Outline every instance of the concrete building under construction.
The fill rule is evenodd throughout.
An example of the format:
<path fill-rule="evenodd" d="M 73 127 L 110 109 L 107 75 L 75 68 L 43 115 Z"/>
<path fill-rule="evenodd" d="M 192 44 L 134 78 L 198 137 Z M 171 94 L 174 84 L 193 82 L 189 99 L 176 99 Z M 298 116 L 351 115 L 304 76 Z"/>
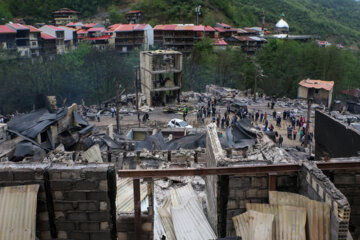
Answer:
<path fill-rule="evenodd" d="M 179 102 L 182 74 L 182 53 L 177 51 L 163 51 L 160 50 L 156 51 L 144 51 L 140 53 L 141 89 L 143 94 L 145 95 L 147 104 L 151 106 L 156 106 L 163 105 L 177 101 Z"/>

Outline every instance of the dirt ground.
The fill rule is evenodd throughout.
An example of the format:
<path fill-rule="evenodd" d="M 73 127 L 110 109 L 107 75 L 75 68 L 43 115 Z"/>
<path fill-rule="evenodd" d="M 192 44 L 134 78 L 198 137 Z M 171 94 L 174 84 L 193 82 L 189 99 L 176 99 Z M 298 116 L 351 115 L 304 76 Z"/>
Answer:
<path fill-rule="evenodd" d="M 259 101 L 248 106 L 248 111 L 253 112 L 260 111 L 264 113 L 266 112 L 268 116 L 269 124 L 273 124 L 274 128 L 284 139 L 283 146 L 299 146 L 302 144 L 299 140 L 299 130 L 295 141 L 287 138 L 287 127 L 291 124 L 289 120 L 282 120 L 281 127 L 277 127 L 272 115 L 273 110 L 267 107 L 269 101 L 260 99 Z M 164 107 L 155 107 L 154 110 L 149 112 L 149 121 L 144 124 L 141 120 L 140 125 L 140 127 L 146 127 L 159 128 L 166 127 L 169 121 L 174 118 L 182 119 L 182 114 L 178 113 L 164 113 L 163 111 Z M 139 127 L 139 124 L 136 113 L 127 113 L 125 114 L 120 114 L 120 128 L 123 133 L 127 133 L 132 128 Z M 95 124 L 101 132 L 104 132 L 106 127 L 112 123 L 116 129 L 116 120 L 110 116 L 112 115 L 108 113 L 101 116 L 100 122 L 94 121 L 90 121 L 91 124 Z M 211 118 L 205 118 L 205 124 L 197 123 L 196 112 L 192 110 L 186 118 L 186 122 L 196 128 L 204 128 L 207 124 L 211 122 Z M 282 117 L 283 111 L 292 109 L 275 105 L 274 110 Z M 226 105 L 222 106 L 217 105 L 216 111 L 220 111 L 222 117 L 226 110 Z M 198 102 L 189 102 L 181 104 L 182 105 L 195 106 Z M 313 132 L 313 127 L 314 119 L 311 119 L 310 132 Z M 261 127 L 263 123 L 257 122 L 252 122 L 255 127 L 257 123 Z M 225 132 L 224 128 L 218 130 Z M 141 119 L 142 117 L 144 113 L 141 113 Z M 230 117 L 234 116 L 232 113 Z"/>

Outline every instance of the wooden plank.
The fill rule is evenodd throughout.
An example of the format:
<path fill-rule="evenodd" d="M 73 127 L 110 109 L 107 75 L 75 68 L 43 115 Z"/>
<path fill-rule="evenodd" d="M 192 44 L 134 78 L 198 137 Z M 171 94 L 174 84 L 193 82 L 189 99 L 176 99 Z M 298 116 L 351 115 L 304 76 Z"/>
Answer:
<path fill-rule="evenodd" d="M 136 240 L 141 240 L 142 231 L 141 214 L 141 210 L 140 191 L 140 180 L 138 179 L 133 179 L 134 197 L 134 203 L 135 221 L 135 232 Z"/>

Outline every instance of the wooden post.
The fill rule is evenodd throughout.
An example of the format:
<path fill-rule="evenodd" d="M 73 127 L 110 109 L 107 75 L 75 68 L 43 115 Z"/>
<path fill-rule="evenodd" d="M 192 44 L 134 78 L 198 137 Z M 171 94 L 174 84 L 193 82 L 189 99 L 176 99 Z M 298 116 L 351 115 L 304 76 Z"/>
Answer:
<path fill-rule="evenodd" d="M 274 173 L 269 173 L 268 176 L 268 191 L 276 191 L 276 175 L 278 174 Z"/>
<path fill-rule="evenodd" d="M 307 147 L 309 138 L 310 121 L 311 105 L 312 104 L 311 100 L 308 95 L 308 109 L 307 116 L 306 127 L 305 134 L 304 147 Z M 310 154 L 311 156 L 311 153 Z"/>
<path fill-rule="evenodd" d="M 136 98 L 136 106 L 138 121 L 138 125 L 140 128 L 140 123 L 139 110 L 139 106 L 138 91 L 138 82 L 140 74 L 140 70 L 141 69 L 137 68 L 135 74 L 135 82 Z"/>
<path fill-rule="evenodd" d="M 140 180 L 138 179 L 133 179 L 133 185 L 134 197 L 134 201 L 135 225 L 135 236 L 136 240 L 141 240 L 142 231 L 141 214 L 141 210 L 140 191 Z"/>
<path fill-rule="evenodd" d="M 117 80 L 116 83 L 116 97 L 115 101 L 116 107 L 116 127 L 117 127 L 116 129 L 117 133 L 120 133 L 120 129 L 119 116 L 119 84 Z"/>
<path fill-rule="evenodd" d="M 257 83 L 257 70 L 255 65 L 255 69 L 254 82 L 254 92 L 253 101 L 256 102 L 256 97 Z"/>

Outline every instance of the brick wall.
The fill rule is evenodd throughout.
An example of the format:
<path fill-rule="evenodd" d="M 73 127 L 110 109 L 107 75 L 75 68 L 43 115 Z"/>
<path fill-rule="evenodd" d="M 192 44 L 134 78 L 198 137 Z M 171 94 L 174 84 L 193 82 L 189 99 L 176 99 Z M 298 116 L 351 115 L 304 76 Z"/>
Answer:
<path fill-rule="evenodd" d="M 299 175 L 300 183 L 300 188 L 299 192 L 303 195 L 309 197 L 310 199 L 328 203 L 331 208 L 331 240 L 342 239 L 347 239 L 347 235 L 349 223 L 350 213 L 350 206 L 345 196 L 334 185 L 327 176 L 323 174 L 323 172 L 316 167 L 315 163 L 308 162 L 303 164 Z"/>
<path fill-rule="evenodd" d="M 117 234 L 118 240 L 134 240 L 135 238 L 135 229 L 134 214 L 122 214 L 118 216 L 117 221 L 117 229 L 118 233 Z M 153 216 L 149 215 L 146 215 L 142 214 L 142 219 L 141 217 L 142 225 L 142 239 L 145 240 L 153 239 Z"/>
<path fill-rule="evenodd" d="M 4 186 L 30 184 L 39 183 L 40 187 L 38 195 L 36 234 L 39 239 L 52 239 L 56 238 L 61 239 L 116 239 L 115 215 L 115 196 L 116 186 L 114 190 L 115 178 L 115 172 L 112 165 L 106 164 L 99 164 L 79 165 L 69 166 L 61 164 L 28 164 L 0 164 L 0 186 Z"/>
<path fill-rule="evenodd" d="M 350 205 L 351 209 L 349 229 L 354 239 L 360 239 L 360 180 L 360 169 L 353 169 L 351 170 L 340 170 L 328 171 L 324 172 L 332 181 L 336 187 L 338 189 L 345 195 Z"/>

